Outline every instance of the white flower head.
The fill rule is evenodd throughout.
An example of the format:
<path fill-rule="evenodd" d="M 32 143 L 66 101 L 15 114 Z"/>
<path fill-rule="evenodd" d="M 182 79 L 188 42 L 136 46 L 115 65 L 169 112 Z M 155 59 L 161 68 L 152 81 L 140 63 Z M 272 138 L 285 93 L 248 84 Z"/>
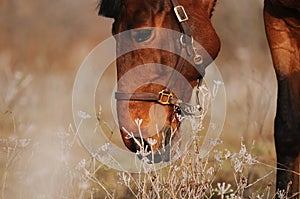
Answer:
<path fill-rule="evenodd" d="M 135 121 L 136 125 L 140 127 L 143 121 L 143 119 L 140 119 L 139 118 L 135 119 Z"/>
<path fill-rule="evenodd" d="M 79 170 L 84 169 L 86 166 L 86 161 L 87 160 L 83 159 L 77 164 L 76 169 Z"/>
<path fill-rule="evenodd" d="M 147 138 L 148 143 L 152 146 L 156 144 L 157 142 L 157 140 L 152 138 Z"/>
<path fill-rule="evenodd" d="M 91 118 L 91 114 L 90 116 L 87 112 L 82 111 L 78 111 L 78 116 L 82 119 L 87 119 Z"/>
<path fill-rule="evenodd" d="M 217 188 L 215 189 L 215 193 L 216 191 L 218 195 L 222 195 L 227 194 L 233 192 L 232 188 L 231 190 L 230 187 L 231 189 L 231 184 L 227 184 L 227 186 L 225 182 L 221 182 L 223 183 L 217 183 Z"/>
<path fill-rule="evenodd" d="M 226 160 L 227 159 L 231 156 L 231 152 L 229 150 L 225 149 L 226 153 L 224 156 Z"/>
<path fill-rule="evenodd" d="M 214 167 L 211 167 L 206 171 L 208 175 L 212 176 L 213 175 L 215 171 Z"/>
<path fill-rule="evenodd" d="M 101 150 L 103 151 L 107 151 L 109 147 L 110 143 L 105 143 L 105 144 L 101 146 Z"/>
<path fill-rule="evenodd" d="M 278 190 L 277 193 L 276 193 L 279 199 L 285 199 L 287 195 L 286 191 L 284 190 Z"/>

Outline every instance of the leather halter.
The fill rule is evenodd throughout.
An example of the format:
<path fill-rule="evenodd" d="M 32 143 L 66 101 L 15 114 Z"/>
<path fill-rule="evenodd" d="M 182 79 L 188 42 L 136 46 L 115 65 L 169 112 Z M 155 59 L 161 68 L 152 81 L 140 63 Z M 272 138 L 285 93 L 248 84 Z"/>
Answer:
<path fill-rule="evenodd" d="M 169 89 L 171 84 L 176 82 L 178 73 L 175 73 L 175 71 L 181 72 L 184 65 L 186 61 L 186 55 L 191 55 L 190 48 L 194 54 L 194 59 L 193 57 L 194 64 L 200 72 L 199 83 L 200 85 L 200 80 L 205 74 L 205 70 L 202 66 L 203 60 L 202 56 L 198 53 L 196 48 L 194 46 L 192 34 L 190 27 L 188 23 L 188 16 L 185 11 L 184 7 L 176 0 L 171 0 L 172 5 L 179 25 L 180 30 L 182 34 L 180 38 L 181 50 L 181 54 L 174 68 L 168 81 L 167 80 L 166 88 L 161 91 L 157 93 L 136 92 L 130 93 L 120 92 L 116 92 L 115 95 L 116 100 L 135 101 L 150 101 L 159 103 L 163 105 L 173 105 L 180 108 L 184 103 L 185 107 L 187 104 L 182 102 L 182 100 L 176 98 L 173 94 Z"/>

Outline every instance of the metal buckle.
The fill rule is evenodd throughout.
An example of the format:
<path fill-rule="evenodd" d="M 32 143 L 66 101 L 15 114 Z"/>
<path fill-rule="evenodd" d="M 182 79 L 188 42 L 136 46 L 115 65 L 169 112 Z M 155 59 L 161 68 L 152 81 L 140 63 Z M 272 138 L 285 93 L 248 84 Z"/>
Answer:
<path fill-rule="evenodd" d="M 180 23 L 188 20 L 188 17 L 183 6 L 179 5 L 174 7 L 174 11 L 176 15 L 178 20 Z"/>
<path fill-rule="evenodd" d="M 159 99 L 157 100 L 160 104 L 167 105 L 171 104 L 170 101 L 170 100 L 173 96 L 173 94 L 165 90 L 163 90 L 159 92 Z"/>

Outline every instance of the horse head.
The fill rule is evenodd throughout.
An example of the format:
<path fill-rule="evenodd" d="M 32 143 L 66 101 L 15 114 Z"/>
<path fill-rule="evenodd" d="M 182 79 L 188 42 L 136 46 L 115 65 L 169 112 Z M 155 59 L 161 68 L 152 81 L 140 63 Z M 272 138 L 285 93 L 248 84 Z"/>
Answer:
<path fill-rule="evenodd" d="M 197 85 L 199 77 L 203 76 L 197 66 L 204 69 L 218 54 L 220 47 L 220 41 L 210 21 L 216 0 L 181 0 L 180 4 L 175 0 L 102 0 L 99 5 L 99 14 L 114 19 L 112 32 L 116 39 L 117 53 L 121 55 L 117 59 L 117 76 L 118 82 L 116 95 L 118 120 L 123 140 L 127 148 L 134 152 L 144 149 L 156 152 L 168 145 L 177 136 L 180 122 L 174 115 L 177 106 L 182 102 L 187 102 L 191 99 L 192 89 Z M 168 161 L 168 156 L 164 156 L 160 151 L 160 156 L 155 158 L 155 162 Z M 175 50 L 178 54 L 166 51 L 166 46 Z M 193 41 L 197 41 L 202 47 L 197 48 L 193 45 Z M 126 52 L 127 47 L 135 47 L 136 50 Z M 184 60 L 191 57 L 195 64 Z M 164 31 L 165 29 L 172 30 L 175 34 Z M 189 82 L 188 88 L 185 82 Z"/>

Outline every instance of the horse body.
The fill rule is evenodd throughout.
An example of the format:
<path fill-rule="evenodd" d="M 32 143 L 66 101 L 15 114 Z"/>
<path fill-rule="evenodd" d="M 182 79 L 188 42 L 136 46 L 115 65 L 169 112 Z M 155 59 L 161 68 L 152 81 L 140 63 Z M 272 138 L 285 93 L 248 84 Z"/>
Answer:
<path fill-rule="evenodd" d="M 265 7 L 264 11 L 266 31 L 278 80 L 278 95 L 277 112 L 275 120 L 275 137 L 278 167 L 298 171 L 299 164 L 296 160 L 299 155 L 300 117 L 300 23 L 299 15 L 300 5 L 298 0 L 265 0 Z M 117 42 L 117 54 L 121 52 L 128 46 L 141 46 L 155 42 L 157 46 L 164 45 L 170 45 L 174 48 L 179 48 L 180 40 L 172 35 L 166 35 L 150 27 L 164 28 L 181 31 L 180 25 L 173 10 L 174 0 L 101 0 L 99 14 L 115 19 L 112 30 Z M 120 129 L 124 143 L 131 151 L 135 152 L 140 149 L 133 138 L 128 138 L 128 132 L 137 132 L 135 119 L 142 119 L 141 127 L 143 134 L 135 133 L 134 137 L 147 143 L 146 138 L 154 138 L 157 142 L 153 147 L 155 151 L 167 144 L 162 137 L 170 137 L 171 129 L 176 129 L 180 121 L 174 121 L 172 115 L 174 111 L 172 106 L 159 104 L 153 101 L 133 100 L 117 100 L 117 110 Z M 157 93 L 166 88 L 162 85 L 151 83 L 156 79 L 162 79 L 166 81 L 171 77 L 167 70 L 149 67 L 144 67 L 144 72 L 125 76 L 136 66 L 158 63 L 169 66 L 176 66 L 179 57 L 163 50 L 151 49 L 139 49 L 118 57 L 117 61 L 118 91 L 123 93 L 130 92 L 134 89 L 134 93 Z M 209 56 L 203 58 L 203 67 L 207 66 L 218 54 L 220 47 L 220 41 L 210 21 L 215 2 L 215 0 L 181 0 L 180 4 L 185 8 L 189 18 L 188 23 L 194 39 L 204 47 Z M 294 185 L 290 193 L 298 191 L 298 176 L 286 171 L 279 170 L 277 174 L 277 188 L 284 190 L 291 179 Z M 191 64 L 185 63 L 180 72 L 188 81 L 191 87 L 196 86 L 199 73 Z M 192 89 L 185 89 L 181 83 L 177 82 L 174 89 L 180 91 L 182 100 L 188 101 L 192 93 Z M 118 38 L 118 33 L 129 30 L 126 38 Z M 142 87 L 134 88 L 139 82 L 146 82 Z M 160 129 L 159 133 L 154 131 Z M 175 42 L 165 42 L 170 40 Z"/>
<path fill-rule="evenodd" d="M 300 131 L 300 2 L 295 0 L 266 0 L 265 3 L 264 14 L 266 30 L 278 83 L 278 90 L 277 109 L 275 121 L 275 140 L 278 168 L 285 169 L 277 171 L 277 188 L 281 189 L 285 189 L 289 181 L 293 181 L 293 190 L 290 188 L 290 193 L 298 191 L 299 185 L 299 176 L 292 173 L 291 170 L 299 173 Z"/>

